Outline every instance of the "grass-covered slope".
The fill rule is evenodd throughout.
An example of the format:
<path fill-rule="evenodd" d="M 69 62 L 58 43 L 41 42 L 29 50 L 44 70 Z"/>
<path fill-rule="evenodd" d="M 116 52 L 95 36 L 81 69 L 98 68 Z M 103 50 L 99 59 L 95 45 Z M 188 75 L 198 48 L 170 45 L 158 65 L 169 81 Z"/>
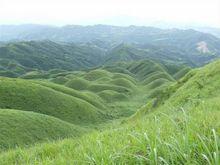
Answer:
<path fill-rule="evenodd" d="M 172 64 L 168 64 L 164 65 L 154 61 L 148 60 L 143 60 L 145 61 L 140 61 L 128 63 L 119 63 L 112 65 L 105 66 L 101 68 L 93 69 L 88 71 L 70 72 L 63 72 L 56 75 L 51 75 L 49 81 L 55 82 L 53 81 L 58 78 L 57 84 L 62 84 L 68 87 L 68 93 L 66 87 L 64 93 L 67 93 L 85 100 L 93 105 L 97 107 L 102 107 L 98 105 L 105 105 L 106 108 L 100 108 L 106 110 L 112 115 L 116 117 L 131 115 L 133 113 L 143 104 L 149 99 L 153 97 L 162 91 L 166 87 L 171 83 L 175 81 L 174 74 L 180 71 L 183 67 Z M 59 90 L 57 85 L 55 88 L 55 84 L 49 83 L 45 84 L 45 81 L 43 85 L 48 85 L 54 89 L 58 90 L 64 92 L 64 86 L 59 86 Z M 88 94 L 89 91 L 90 96 L 84 97 L 78 95 L 81 92 L 84 96 Z M 114 69 L 117 65 L 120 69 Z M 71 93 L 69 88 L 73 89 Z M 180 77 L 185 75 L 183 73 Z"/>
<path fill-rule="evenodd" d="M 42 142 L 47 142 L 53 140 L 57 140 L 69 137 L 74 137 L 82 135 L 85 131 L 81 128 L 72 124 L 63 121 L 53 117 L 37 113 L 31 112 L 27 112 L 18 110 L 6 109 L 0 109 L 0 150 L 6 149 L 13 148 L 17 146 L 27 146 L 31 144 Z"/>
<path fill-rule="evenodd" d="M 101 110 L 86 101 L 81 99 L 64 93 L 42 85 L 37 84 L 27 80 L 18 79 L 0 78 L 0 108 L 15 109 L 27 111 L 32 111 L 43 114 L 50 115 L 69 122 L 78 124 L 93 123 L 97 122 L 103 119 L 104 115 L 102 114 Z"/>
<path fill-rule="evenodd" d="M 38 163 L 43 164 L 52 164 L 56 163 L 61 164 L 69 163 L 76 164 L 118 164 L 116 163 L 126 164 L 205 164 L 216 165 L 220 163 L 220 143 L 219 139 L 220 135 L 220 97 L 219 93 L 220 85 L 220 61 L 210 64 L 203 68 L 195 70 L 189 73 L 180 80 L 169 87 L 166 93 L 162 93 L 149 102 L 144 106 L 132 117 L 128 120 L 124 120 L 123 124 L 107 130 L 103 132 L 98 132 L 87 135 L 77 140 L 71 139 L 55 143 L 42 144 L 32 148 L 26 149 L 18 149 L 0 154 L 0 162 L 3 164 L 13 164 L 17 163 L 22 164 Z"/>
<path fill-rule="evenodd" d="M 103 100 L 100 98 L 94 93 L 87 91 L 81 91 L 75 90 L 71 88 L 69 88 L 65 86 L 52 83 L 45 81 L 31 81 L 34 83 L 39 84 L 46 87 L 50 88 L 56 91 L 61 92 L 68 95 L 81 99 L 102 110 L 104 110 L 106 108 L 103 103 Z"/>
<path fill-rule="evenodd" d="M 168 89 L 167 93 L 174 91 L 176 91 L 170 98 L 169 100 L 176 105 L 181 104 L 193 103 L 200 102 L 201 100 L 215 97 L 219 98 L 220 87 L 219 89 L 220 79 L 220 61 L 217 61 L 210 64 L 203 68 L 198 69 L 188 73 L 184 78 L 179 80 L 176 84 L 172 86 Z"/>

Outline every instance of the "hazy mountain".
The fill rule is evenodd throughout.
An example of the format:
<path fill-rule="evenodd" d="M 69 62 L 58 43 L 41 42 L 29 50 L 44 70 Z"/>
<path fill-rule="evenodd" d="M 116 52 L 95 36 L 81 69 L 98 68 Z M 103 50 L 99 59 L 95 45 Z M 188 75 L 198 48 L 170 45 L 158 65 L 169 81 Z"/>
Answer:
<path fill-rule="evenodd" d="M 153 27 L 135 26 L 129 26 L 125 27 L 105 25 L 84 26 L 74 25 L 69 25 L 61 27 L 50 26 L 42 25 L 2 25 L 0 28 L 0 41 L 23 40 L 49 40 L 67 42 L 89 42 L 95 40 L 99 40 L 109 42 L 122 42 L 141 43 L 146 42 L 167 41 L 168 39 L 179 40 L 181 35 L 183 36 L 182 40 L 186 39 L 185 35 L 188 36 L 203 36 L 208 35 L 202 33 L 191 30 L 165 29 L 161 29 Z M 217 31 L 219 29 L 214 29 Z"/>
<path fill-rule="evenodd" d="M 219 38 L 220 38 L 220 28 L 205 27 L 195 27 L 196 30 L 206 33 L 209 33 Z"/>

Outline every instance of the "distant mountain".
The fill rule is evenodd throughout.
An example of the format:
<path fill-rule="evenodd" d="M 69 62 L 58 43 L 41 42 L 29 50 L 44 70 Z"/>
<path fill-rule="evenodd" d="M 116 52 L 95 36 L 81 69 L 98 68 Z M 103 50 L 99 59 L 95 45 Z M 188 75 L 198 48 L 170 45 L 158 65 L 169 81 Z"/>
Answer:
<path fill-rule="evenodd" d="M 28 42 L 20 42 L 10 43 L 0 47 L 0 75 L 13 77 L 17 74 L 22 74 L 28 71 L 37 69 L 38 70 L 62 69 L 67 70 L 80 70 L 80 69 L 92 67 L 100 65 L 104 61 L 105 52 L 101 49 L 97 47 L 91 45 L 85 44 L 58 44 L 54 42 L 48 41 L 32 41 Z"/>
<path fill-rule="evenodd" d="M 123 42 L 130 43 L 156 43 L 160 42 L 164 43 L 165 42 L 170 44 L 179 40 L 185 43 L 185 41 L 189 37 L 196 38 L 201 37 L 206 38 L 207 34 L 201 33 L 194 30 L 165 29 L 161 29 L 153 27 L 135 26 L 129 26 L 125 27 L 105 25 L 83 26 L 75 25 L 71 25 L 60 27 L 41 25 L 2 25 L 0 28 L 0 41 L 5 41 L 38 40 L 50 40 L 58 42 L 83 42 L 100 41 L 104 41 L 110 43 L 115 42 L 119 43 Z M 215 29 L 216 31 L 219 29 Z"/>
<path fill-rule="evenodd" d="M 166 43 L 163 41 L 155 41 L 155 43 L 149 44 L 150 43 L 142 44 L 122 43 L 115 46 L 113 43 L 109 48 L 107 42 L 100 41 L 85 43 L 58 43 L 50 41 L 31 41 L 13 42 L 0 45 L 0 76 L 17 77 L 31 71 L 46 71 L 54 69 L 63 70 L 80 70 L 92 68 L 120 62 L 126 62 L 139 61 L 145 59 L 153 60 L 158 62 L 182 64 L 190 66 L 200 66 L 220 57 L 219 39 L 208 35 L 208 38 L 201 38 L 202 42 L 196 43 L 200 41 L 191 37 L 191 45 L 188 40 L 184 45 L 183 41 L 176 41 L 176 45 L 174 45 L 175 42 L 171 40 Z M 180 47 L 182 42 L 182 48 Z"/>
<path fill-rule="evenodd" d="M 186 30 L 174 29 L 162 29 L 151 27 L 132 26 L 124 27 L 104 25 L 84 26 L 77 26 L 71 25 L 62 27 L 58 27 L 39 25 L 22 25 L 18 26 L 0 26 L 0 41 L 16 41 L 45 40 L 49 40 L 57 42 L 68 42 L 83 43 L 90 42 L 95 43 L 101 47 L 106 48 L 110 48 L 121 43 L 143 44 L 164 45 L 174 46 L 179 48 L 188 50 L 193 49 L 198 46 L 198 44 L 202 42 L 206 42 L 207 46 L 210 46 L 212 52 L 212 46 L 219 48 L 219 44 L 220 40 L 210 34 L 204 33 L 190 29 Z"/>
<path fill-rule="evenodd" d="M 132 61 L 136 61 L 144 59 L 151 59 L 157 61 L 166 61 L 180 63 L 185 63 L 189 65 L 193 65 L 192 61 L 189 61 L 191 60 L 186 57 L 187 53 L 179 50 L 174 47 L 165 47 L 161 46 L 161 47 L 153 45 L 148 44 L 142 45 L 121 44 L 120 44 L 112 49 L 107 53 L 106 58 L 107 58 L 105 62 L 108 63 L 112 63 L 122 61 L 120 62 Z"/>
<path fill-rule="evenodd" d="M 162 29 L 151 27 L 141 27 L 135 26 L 123 27 L 102 25 L 88 26 L 70 26 L 58 27 L 38 25 L 22 25 L 18 26 L 0 26 L 0 75 L 12 77 L 16 77 L 30 71 L 41 70 L 45 71 L 53 69 L 70 70 L 79 70 L 120 62 L 125 62 L 136 61 L 144 59 L 150 59 L 155 61 L 176 63 L 183 64 L 190 66 L 200 66 L 220 57 L 220 39 L 210 34 L 197 31 L 190 29 L 186 30 L 172 29 Z"/>
<path fill-rule="evenodd" d="M 206 33 L 209 33 L 219 38 L 220 38 L 220 28 L 205 27 L 195 27 L 196 30 Z"/>
<path fill-rule="evenodd" d="M 172 62 L 189 65 L 190 66 L 199 66 L 209 62 L 216 58 L 220 57 L 219 49 L 217 45 L 216 46 L 216 47 L 212 49 L 214 51 L 210 51 L 208 47 L 205 42 L 201 42 L 200 45 L 195 46 L 188 49 L 188 51 L 185 47 L 185 49 L 175 46 L 171 45 L 157 44 L 152 45 L 152 44 L 137 45 L 127 44 L 121 44 L 115 47 L 109 51 L 108 52 L 106 56 L 106 63 L 112 63 L 120 61 L 135 61 L 145 59 L 149 59 L 157 61 Z M 207 46 L 207 50 L 206 48 L 205 46 Z"/>

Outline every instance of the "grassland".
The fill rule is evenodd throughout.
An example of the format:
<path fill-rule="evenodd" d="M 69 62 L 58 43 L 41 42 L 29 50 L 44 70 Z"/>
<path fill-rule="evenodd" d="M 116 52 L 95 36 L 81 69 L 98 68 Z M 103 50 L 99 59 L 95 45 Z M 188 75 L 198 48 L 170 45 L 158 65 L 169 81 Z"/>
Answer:
<path fill-rule="evenodd" d="M 84 129 L 78 126 L 68 123 L 56 118 L 50 116 L 32 112 L 28 112 L 24 111 L 8 109 L 0 109 L 0 133 L 1 131 L 0 138 L 0 150 L 11 148 L 15 148 L 17 146 L 28 146 L 28 145 L 41 142 L 61 139 L 65 137 L 74 137 L 79 136 L 85 133 Z"/>
<path fill-rule="evenodd" d="M 33 143 L 35 136 L 31 136 L 39 133 L 38 128 L 29 135 L 30 141 L 27 146 L 25 142 L 16 143 L 18 148 L 12 148 L 0 153 L 0 164 L 211 164 L 220 164 L 220 143 L 219 139 L 220 133 L 220 94 L 220 61 L 212 63 L 202 68 L 190 70 L 184 67 L 177 68 L 171 65 L 167 66 L 151 61 L 140 61 L 142 62 L 128 63 L 118 66 L 121 68 L 116 70 L 102 68 L 89 71 L 77 72 L 70 72 L 54 75 L 50 78 L 34 80 L 28 80 L 1 78 L 0 83 L 1 91 L 8 91 L 0 94 L 3 100 L 0 108 L 18 109 L 16 110 L 2 110 L 3 113 L 19 113 L 19 115 L 13 115 L 14 118 L 21 116 L 24 118 L 24 126 L 20 125 L 19 129 L 24 130 L 25 134 L 19 137 L 22 139 L 30 133 L 25 131 L 32 128 L 32 124 L 25 129 L 25 122 L 29 122 L 29 117 L 33 112 L 34 121 L 41 117 L 47 120 L 38 119 L 42 122 L 35 126 L 40 128 L 42 124 L 46 123 L 45 131 L 49 125 L 46 121 L 54 120 L 59 121 L 57 127 L 54 123 L 53 133 L 48 133 L 48 140 L 55 140 L 58 138 L 65 138 L 67 139 L 50 142 L 45 141 L 46 134 L 39 138 L 39 142 L 46 142 L 37 144 Z M 26 101 L 30 96 L 28 92 L 32 94 L 30 98 L 38 101 L 34 102 L 27 102 L 23 105 L 18 97 Z M 6 135 L 8 142 L 15 140 Z M 33 105 L 37 105 L 41 108 L 32 109 Z M 60 131 L 64 131 L 63 136 L 60 136 Z M 2 144 L 6 144 L 7 140 L 3 140 Z M 53 81 L 58 78 L 63 81 Z M 97 131 L 90 131 L 96 127 Z M 9 122 L 16 121 L 12 118 Z M 82 88 L 78 88 L 82 82 Z M 82 118 L 76 118 L 77 114 Z M 9 96 L 13 99 L 7 100 Z M 39 94 L 42 99 L 38 99 Z M 5 106 L 10 104 L 10 108 Z M 65 109 L 61 108 L 60 103 Z M 69 129 L 62 129 L 64 127 Z M 69 138 L 73 136 L 76 138 Z"/>
<path fill-rule="evenodd" d="M 0 79 L 0 109 L 14 109 L 18 112 L 16 113 L 19 117 L 19 113 L 29 112 L 34 114 L 45 115 L 45 118 L 52 117 L 58 120 L 65 122 L 70 125 L 76 126 L 83 129 L 89 129 L 83 133 L 90 132 L 90 129 L 103 129 L 107 123 L 112 123 L 113 119 L 117 119 L 127 117 L 135 113 L 137 109 L 141 107 L 145 103 L 149 96 L 145 93 L 146 88 L 144 82 L 137 78 L 139 76 L 129 70 L 130 65 L 143 65 L 143 62 L 123 66 L 120 71 L 124 72 L 111 72 L 102 68 L 88 71 L 70 72 L 59 70 L 52 70 L 45 75 L 45 72 L 30 73 L 30 75 L 23 76 L 22 79 L 16 78 L 14 79 L 2 77 Z M 12 137 L 7 134 L 3 138 L 13 142 L 15 144 L 5 145 L 9 147 L 17 145 L 18 146 L 30 146 L 34 141 L 38 142 L 36 139 L 37 133 L 29 133 L 26 131 L 23 135 L 31 138 L 33 134 L 33 140 L 27 140 L 27 144 L 19 141 L 26 140 L 21 136 L 17 141 Z M 67 138 L 72 132 L 64 134 L 59 138 Z M 39 142 L 46 140 L 45 138 L 38 136 Z M 152 89 L 148 88 L 147 92 L 154 91 L 155 84 Z M 168 76 L 167 81 L 173 81 L 171 74 L 170 77 Z M 2 145 L 8 144 L 8 141 L 2 140 Z M 146 60 L 146 67 L 148 63 L 154 64 L 155 63 Z M 48 139 L 53 139 L 50 134 L 48 131 Z M 161 70 L 165 75 L 169 75 L 165 70 Z M 54 135 L 54 139 L 61 134 L 57 134 L 57 136 Z M 159 77 L 155 76 L 155 80 Z M 29 129 L 24 127 L 24 130 Z M 38 76 L 33 77 L 34 74 Z M 20 129 L 24 126 L 23 124 Z M 155 74 L 157 73 L 155 69 Z"/>
<path fill-rule="evenodd" d="M 181 79 L 169 85 L 153 99 L 151 99 L 134 114 L 130 118 L 125 118 L 118 124 L 112 125 L 112 128 L 108 127 L 110 129 L 100 132 L 94 132 L 75 139 L 68 139 L 57 142 L 39 144 L 33 147 L 24 149 L 20 148 L 13 150 L 6 151 L 0 155 L 0 163 L 3 164 L 119 164 L 155 164 L 203 164 L 218 165 L 220 162 L 220 153 L 219 149 L 220 143 L 219 139 L 220 131 L 220 98 L 219 94 L 220 74 L 220 61 L 210 64 L 203 68 L 191 71 Z"/>

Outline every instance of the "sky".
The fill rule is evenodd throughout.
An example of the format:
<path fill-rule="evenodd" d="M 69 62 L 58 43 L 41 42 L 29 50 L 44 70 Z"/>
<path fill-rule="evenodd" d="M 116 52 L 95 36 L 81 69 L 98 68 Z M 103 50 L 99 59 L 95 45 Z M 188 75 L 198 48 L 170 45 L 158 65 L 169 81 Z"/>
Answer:
<path fill-rule="evenodd" d="M 42 24 L 62 26 L 68 24 L 90 25 L 97 24 L 106 24 L 126 26 L 129 25 L 140 25 L 163 24 L 169 23 L 183 25 L 198 25 L 220 27 L 220 0 L 0 0 L 0 24 Z"/>

